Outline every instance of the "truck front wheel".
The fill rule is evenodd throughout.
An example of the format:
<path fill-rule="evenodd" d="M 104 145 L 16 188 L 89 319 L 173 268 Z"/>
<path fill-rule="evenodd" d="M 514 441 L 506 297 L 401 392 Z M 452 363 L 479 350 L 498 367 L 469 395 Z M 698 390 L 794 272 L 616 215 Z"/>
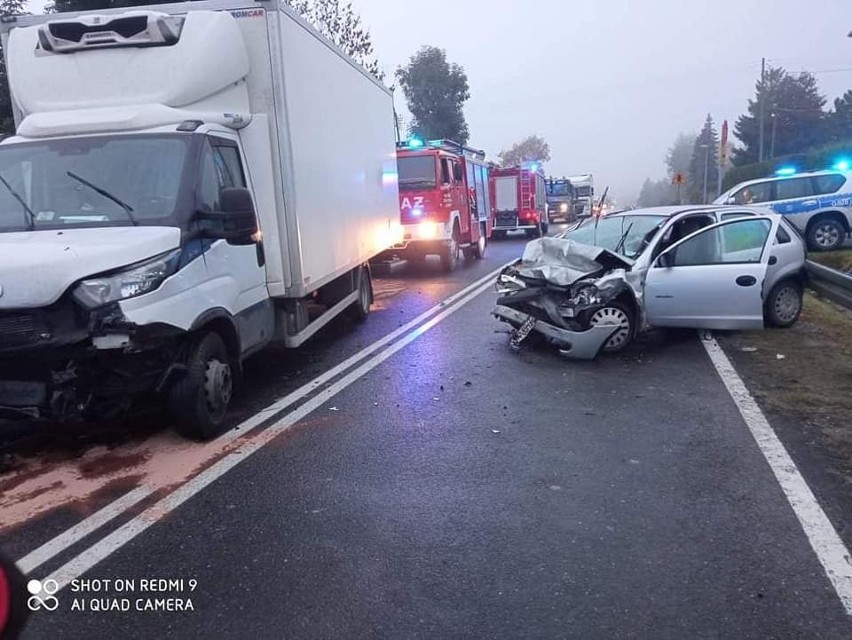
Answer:
<path fill-rule="evenodd" d="M 177 421 L 176 429 L 185 437 L 195 440 L 209 440 L 221 434 L 224 429 L 227 409 L 233 394 L 234 382 L 233 372 L 224 342 L 218 334 L 211 332 L 204 332 L 197 335 L 188 346 L 185 374 L 170 388 L 168 401 L 172 415 Z"/>

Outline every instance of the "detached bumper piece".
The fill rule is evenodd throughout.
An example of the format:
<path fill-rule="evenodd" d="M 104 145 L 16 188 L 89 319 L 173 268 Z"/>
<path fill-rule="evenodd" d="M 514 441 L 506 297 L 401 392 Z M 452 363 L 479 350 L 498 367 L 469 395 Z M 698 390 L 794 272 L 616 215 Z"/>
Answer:
<path fill-rule="evenodd" d="M 620 329 L 618 325 L 600 325 L 581 332 L 567 330 L 506 306 L 499 305 L 491 312 L 495 317 L 516 327 L 518 330 L 512 338 L 512 348 L 517 349 L 522 341 L 530 332 L 535 331 L 559 344 L 561 355 L 575 359 L 591 360 L 597 356 L 603 346 L 615 332 Z"/>

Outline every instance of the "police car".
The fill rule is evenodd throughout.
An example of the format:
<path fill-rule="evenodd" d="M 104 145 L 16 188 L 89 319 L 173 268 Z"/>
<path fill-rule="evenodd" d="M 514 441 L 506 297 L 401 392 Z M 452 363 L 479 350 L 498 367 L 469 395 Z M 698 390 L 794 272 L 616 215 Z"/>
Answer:
<path fill-rule="evenodd" d="M 841 169 L 799 173 L 787 168 L 779 170 L 774 177 L 740 183 L 719 197 L 714 204 L 758 204 L 766 206 L 783 215 L 800 230 L 805 237 L 809 248 L 818 251 L 827 251 L 840 248 L 852 231 L 852 174 L 847 163 L 843 163 Z"/>

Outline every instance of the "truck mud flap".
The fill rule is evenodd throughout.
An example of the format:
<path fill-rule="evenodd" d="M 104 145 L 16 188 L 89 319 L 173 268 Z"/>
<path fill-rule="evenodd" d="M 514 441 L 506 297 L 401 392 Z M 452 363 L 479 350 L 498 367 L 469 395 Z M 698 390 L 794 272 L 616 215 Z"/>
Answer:
<path fill-rule="evenodd" d="M 523 327 L 526 332 L 535 331 L 557 342 L 563 355 L 570 358 L 588 360 L 594 359 L 608 339 L 620 328 L 616 325 L 602 325 L 580 332 L 560 328 L 524 313 L 503 305 L 499 305 L 491 312 L 494 316 L 517 327 Z"/>

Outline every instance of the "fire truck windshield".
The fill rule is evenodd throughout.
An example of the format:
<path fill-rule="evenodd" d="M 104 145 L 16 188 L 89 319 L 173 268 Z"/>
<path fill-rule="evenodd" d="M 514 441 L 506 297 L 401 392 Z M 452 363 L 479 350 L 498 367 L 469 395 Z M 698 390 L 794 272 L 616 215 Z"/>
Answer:
<path fill-rule="evenodd" d="M 437 185 L 435 159 L 433 155 L 425 155 L 423 156 L 414 156 L 398 158 L 399 188 L 402 191 L 407 191 L 429 189 L 434 189 Z"/>

